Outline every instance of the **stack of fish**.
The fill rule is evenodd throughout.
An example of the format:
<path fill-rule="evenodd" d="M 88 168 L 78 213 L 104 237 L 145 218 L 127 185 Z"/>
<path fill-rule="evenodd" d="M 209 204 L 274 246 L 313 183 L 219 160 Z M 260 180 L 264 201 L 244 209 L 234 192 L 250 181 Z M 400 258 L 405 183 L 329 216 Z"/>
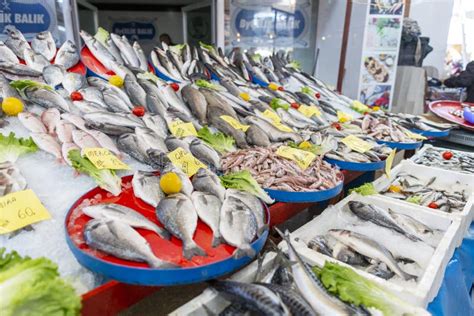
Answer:
<path fill-rule="evenodd" d="M 422 155 L 417 155 L 413 160 L 415 163 L 427 166 L 434 167 L 471 174 L 474 174 L 474 156 L 466 152 L 450 152 L 453 154 L 443 158 L 447 151 L 441 148 L 427 147 L 424 151 Z"/>
<path fill-rule="evenodd" d="M 449 213 L 462 211 L 468 199 L 468 186 L 462 186 L 458 183 L 451 186 L 445 185 L 444 187 L 436 184 L 437 177 L 432 177 L 426 181 L 408 173 L 399 172 L 390 185 L 382 194 L 389 197 L 417 204 L 434 209 Z"/>
<path fill-rule="evenodd" d="M 206 252 L 193 240 L 197 224 L 199 219 L 211 228 L 213 234 L 212 247 L 218 247 L 222 242 L 234 246 L 236 249 L 233 255 L 237 259 L 245 256 L 254 257 L 255 253 L 251 246 L 252 241 L 267 229 L 265 210 L 261 201 L 254 196 L 246 192 L 233 189 L 225 189 L 221 184 L 217 175 L 206 169 L 200 169 L 191 181 L 184 173 L 169 163 L 164 169 L 165 173 L 169 171 L 176 172 L 182 181 L 182 188 L 179 193 L 166 196 L 160 189 L 160 177 L 152 173 L 139 171 L 135 172 L 132 181 L 133 193 L 139 198 L 156 209 L 156 218 L 162 225 L 164 229 L 134 210 L 117 204 L 99 204 L 85 207 L 81 210 L 90 217 L 95 218 L 86 225 L 84 234 L 86 243 L 91 247 L 120 258 L 128 260 L 146 262 L 152 267 L 166 268 L 170 266 L 155 256 L 145 238 L 134 231 L 132 227 L 145 229 L 154 231 L 164 239 L 170 240 L 170 234 L 181 240 L 183 249 L 183 257 L 190 260 L 195 256 L 207 256 Z M 120 234 L 116 236 L 113 232 L 119 230 Z"/>
<path fill-rule="evenodd" d="M 396 122 L 401 125 L 411 130 L 416 130 L 430 132 L 440 132 L 454 128 L 457 125 L 448 123 L 442 123 L 436 122 L 427 118 L 423 116 L 403 113 L 392 113 L 388 112 L 378 113 L 377 111 L 377 116 L 384 117 L 389 117 Z"/>
<path fill-rule="evenodd" d="M 222 168 L 225 173 L 247 170 L 252 174 L 257 182 L 264 188 L 294 192 L 307 192 L 331 189 L 341 183 L 343 176 L 341 172 L 326 162 L 322 160 L 321 156 L 317 156 L 304 171 L 295 161 L 284 158 L 276 153 L 278 149 L 279 145 L 273 145 L 269 147 L 256 147 L 249 149 L 244 149 L 230 153 L 223 157 L 222 162 Z"/>

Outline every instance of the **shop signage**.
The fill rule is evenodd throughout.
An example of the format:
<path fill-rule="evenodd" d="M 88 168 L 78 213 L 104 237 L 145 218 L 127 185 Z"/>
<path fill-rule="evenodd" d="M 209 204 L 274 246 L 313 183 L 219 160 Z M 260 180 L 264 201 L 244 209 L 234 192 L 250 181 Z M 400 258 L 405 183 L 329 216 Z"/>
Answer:
<path fill-rule="evenodd" d="M 58 35 L 56 9 L 55 4 L 55 0 L 0 0 L 0 39 L 4 40 L 7 36 L 4 32 L 6 26 L 13 25 L 23 33 L 27 40 L 31 40 L 39 32 L 46 31 L 50 31 L 57 42 L 59 40 Z"/>
<path fill-rule="evenodd" d="M 156 30 L 153 23 L 148 23 L 132 21 L 127 22 L 114 22 L 112 25 L 112 32 L 121 35 L 125 35 L 128 39 L 133 41 L 146 40 L 153 40 L 156 34 Z"/>
<path fill-rule="evenodd" d="M 261 1 L 231 0 L 230 11 L 231 19 L 230 23 L 231 29 L 231 40 L 233 46 L 261 46 L 284 47 L 290 45 L 294 47 L 309 47 L 309 27 L 311 23 L 311 0 L 305 0 L 295 1 L 291 4 L 277 0 L 273 1 Z"/>

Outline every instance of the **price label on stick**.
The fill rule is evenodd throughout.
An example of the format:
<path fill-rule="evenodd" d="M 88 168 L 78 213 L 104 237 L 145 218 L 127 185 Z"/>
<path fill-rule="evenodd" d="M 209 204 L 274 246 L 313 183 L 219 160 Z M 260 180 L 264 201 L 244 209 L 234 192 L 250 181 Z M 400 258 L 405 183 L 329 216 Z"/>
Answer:
<path fill-rule="evenodd" d="M 424 136 L 407 130 L 408 131 L 405 131 L 406 136 L 411 139 L 420 140 L 425 140 L 428 138 Z"/>
<path fill-rule="evenodd" d="M 299 106 L 298 111 L 300 112 L 307 117 L 310 118 L 313 116 L 321 117 L 321 113 L 319 110 L 319 109 L 314 106 L 308 106 L 303 104 Z"/>
<path fill-rule="evenodd" d="M 396 154 L 396 150 L 394 148 L 389 155 L 386 160 L 385 169 L 385 173 L 388 178 L 390 177 L 390 172 L 392 168 L 393 162 L 394 159 Z"/>
<path fill-rule="evenodd" d="M 167 154 L 168 157 L 175 167 L 180 168 L 180 169 L 190 177 L 197 173 L 200 168 L 207 168 L 205 164 L 204 164 L 196 158 L 189 152 L 180 147 Z"/>
<path fill-rule="evenodd" d="M 99 169 L 127 170 L 131 168 L 124 163 L 107 149 L 105 148 L 84 148 L 83 153 L 92 163 L 96 167 Z"/>
<path fill-rule="evenodd" d="M 188 136 L 197 136 L 197 132 L 193 124 L 189 122 L 188 123 L 184 123 L 184 122 L 178 119 L 179 120 L 172 121 L 168 126 L 172 134 L 176 137 L 180 138 Z"/>
<path fill-rule="evenodd" d="M 267 109 L 263 112 L 263 116 L 269 119 L 275 127 L 282 131 L 287 132 L 294 132 L 291 128 L 281 123 L 281 118 L 275 113 Z"/>
<path fill-rule="evenodd" d="M 316 155 L 310 152 L 294 148 L 287 146 L 281 146 L 277 149 L 276 154 L 282 157 L 295 161 L 299 166 L 302 170 L 305 170 L 313 161 L 316 157 Z"/>
<path fill-rule="evenodd" d="M 227 115 L 223 115 L 219 117 L 230 125 L 235 129 L 241 130 L 245 132 L 250 128 L 250 126 L 241 124 L 239 121 L 232 117 Z"/>
<path fill-rule="evenodd" d="M 52 218 L 47 210 L 33 191 L 29 189 L 29 190 L 14 192 L 0 198 L 0 234 L 5 234 L 22 228 L 31 224 Z"/>
<path fill-rule="evenodd" d="M 360 153 L 364 153 L 368 151 L 374 147 L 375 146 L 363 140 L 358 137 L 353 135 L 349 135 L 341 140 L 343 143 L 353 150 L 358 152 Z"/>
<path fill-rule="evenodd" d="M 352 119 L 354 118 L 350 115 L 346 113 L 341 111 L 337 111 L 337 117 L 339 122 L 342 123 L 343 123 L 354 120 Z"/>

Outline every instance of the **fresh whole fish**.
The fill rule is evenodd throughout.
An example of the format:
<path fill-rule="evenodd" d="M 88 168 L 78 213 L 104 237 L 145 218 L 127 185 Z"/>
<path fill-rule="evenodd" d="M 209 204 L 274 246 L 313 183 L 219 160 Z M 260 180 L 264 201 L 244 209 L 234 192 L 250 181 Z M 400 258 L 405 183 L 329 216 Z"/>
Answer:
<path fill-rule="evenodd" d="M 15 63 L 19 63 L 19 59 L 18 58 L 12 50 L 7 46 L 5 44 L 3 41 L 0 41 L 0 61 L 4 62 Z"/>
<path fill-rule="evenodd" d="M 151 164 L 147 153 L 144 153 L 138 143 L 137 136 L 133 133 L 125 133 L 117 138 L 117 146 L 120 151 L 127 154 L 138 161 L 147 164 Z"/>
<path fill-rule="evenodd" d="M 80 152 L 80 148 L 75 144 L 71 142 L 63 142 L 61 149 L 62 156 L 64 160 L 68 165 L 72 166 L 72 162 L 70 160 L 68 155 L 71 150 L 79 150 Z"/>
<path fill-rule="evenodd" d="M 400 213 L 393 212 L 392 210 L 388 209 L 388 213 L 393 219 L 395 221 L 408 230 L 413 234 L 418 236 L 428 234 L 433 234 L 433 229 L 424 224 L 412 217 L 408 215 Z"/>
<path fill-rule="evenodd" d="M 76 65 L 80 60 L 79 52 L 78 51 L 76 46 L 72 41 L 68 40 L 62 44 L 62 45 L 57 52 L 54 62 L 54 64 L 62 66 L 66 69 L 68 69 Z"/>
<path fill-rule="evenodd" d="M 273 125 L 269 122 L 261 118 L 254 116 L 245 117 L 245 121 L 249 124 L 254 124 L 258 126 L 262 131 L 264 131 L 272 142 L 279 142 L 289 140 L 291 140 L 297 143 L 303 142 L 301 136 L 295 133 L 291 132 L 284 132 L 280 130 Z"/>
<path fill-rule="evenodd" d="M 163 94 L 165 99 L 170 107 L 174 109 L 175 110 L 180 112 L 188 117 L 192 117 L 190 110 L 189 110 L 181 99 L 179 99 L 177 95 L 170 85 L 166 85 L 166 86 L 160 88 L 160 90 Z"/>
<path fill-rule="evenodd" d="M 38 54 L 40 54 L 45 57 L 48 61 L 52 61 L 56 53 L 56 47 L 54 39 L 52 35 L 49 31 L 44 31 L 36 34 L 36 35 L 31 42 L 31 48 Z"/>
<path fill-rule="evenodd" d="M 192 180 L 192 184 L 195 190 L 212 194 L 219 198 L 221 202 L 225 197 L 226 189 L 222 185 L 219 178 L 216 174 L 209 170 L 204 168 L 200 168 L 197 173 L 193 176 Z"/>
<path fill-rule="evenodd" d="M 114 140 L 113 140 L 108 136 L 106 134 L 96 130 L 85 130 L 85 132 L 89 134 L 91 136 L 96 140 L 100 147 L 108 149 L 111 152 L 115 154 L 120 156 L 122 154 L 121 153 L 117 147 Z"/>
<path fill-rule="evenodd" d="M 146 127 L 150 129 L 160 137 L 164 139 L 168 136 L 168 130 L 167 125 L 164 119 L 159 115 L 151 115 L 147 113 L 146 112 L 142 119 Z"/>
<path fill-rule="evenodd" d="M 420 241 L 419 238 L 407 232 L 394 221 L 385 210 L 382 209 L 373 205 L 366 204 L 358 201 L 350 201 L 348 204 L 350 209 L 352 213 L 361 219 L 365 221 L 369 221 L 377 225 L 384 227 L 399 233 L 405 236 L 413 241 Z"/>
<path fill-rule="evenodd" d="M 66 71 L 64 67 L 59 65 L 55 65 L 53 64 L 47 66 L 43 68 L 43 77 L 46 83 L 52 87 L 54 88 L 59 85 L 62 84 Z"/>
<path fill-rule="evenodd" d="M 125 36 L 120 36 L 116 34 L 112 33 L 111 32 L 110 36 L 113 42 L 119 50 L 122 57 L 126 65 L 131 66 L 136 68 L 140 66 L 139 61 L 137 56 L 133 48 L 130 44 L 128 40 Z"/>
<path fill-rule="evenodd" d="M 226 192 L 227 196 L 235 198 L 246 204 L 249 209 L 253 212 L 257 223 L 257 234 L 258 236 L 262 235 L 264 231 L 268 229 L 268 226 L 265 221 L 266 217 L 266 211 L 261 201 L 254 195 L 247 192 L 234 189 L 227 189 Z"/>
<path fill-rule="evenodd" d="M 123 259 L 148 263 L 150 267 L 163 269 L 176 267 L 175 265 L 165 262 L 157 258 L 153 253 L 146 239 L 144 238 L 130 226 L 123 222 L 114 220 L 95 219 L 88 222 L 84 229 L 84 241 L 91 247 Z"/>
<path fill-rule="evenodd" d="M 35 114 L 28 112 L 22 112 L 18 114 L 18 118 L 22 125 L 30 131 L 34 133 L 47 133 L 47 130 L 41 119 L 36 116 Z"/>
<path fill-rule="evenodd" d="M 165 153 L 167 152 L 167 147 L 165 143 L 163 138 L 160 137 L 156 134 L 150 129 L 146 127 L 135 127 L 135 134 L 136 134 L 139 147 L 142 148 L 143 152 L 147 152 L 148 149 L 158 150 L 159 151 Z"/>
<path fill-rule="evenodd" d="M 98 148 L 101 146 L 100 145 L 92 136 L 81 130 L 72 130 L 72 136 L 73 142 L 77 145 L 82 149 L 91 148 Z"/>
<path fill-rule="evenodd" d="M 126 75 L 124 79 L 124 86 L 127 93 L 128 94 L 133 105 L 138 106 L 138 105 L 145 106 L 146 106 L 147 103 L 146 98 L 146 93 L 145 91 L 134 78 L 128 75 Z"/>
<path fill-rule="evenodd" d="M 176 137 L 172 135 L 170 135 L 165 139 L 165 143 L 169 152 L 171 152 L 177 149 L 177 148 L 181 148 L 185 150 L 186 151 L 190 152 L 189 145 L 188 143 L 183 140 Z"/>
<path fill-rule="evenodd" d="M 33 50 L 28 48 L 29 49 L 25 49 L 24 53 L 23 53 L 26 64 L 30 68 L 39 72 L 42 72 L 44 68 L 50 65 L 50 63 L 43 55 L 35 53 Z"/>
<path fill-rule="evenodd" d="M 60 113 L 58 109 L 56 108 L 50 108 L 46 110 L 41 114 L 41 120 L 46 127 L 48 133 L 54 135 L 56 130 L 56 127 L 61 118 L 60 117 Z"/>
<path fill-rule="evenodd" d="M 11 25 L 7 25 L 6 27 L 5 25 L 4 31 L 8 36 L 5 42 L 4 42 L 6 46 L 12 50 L 15 54 L 15 55 L 21 59 L 24 59 L 24 53 L 25 49 L 30 48 L 30 47 L 24 36 L 15 26 Z"/>
<path fill-rule="evenodd" d="M 20 80 L 27 79 L 35 81 L 42 81 L 42 73 L 39 71 L 33 69 L 26 65 L 7 62 L 0 62 L 0 71 L 7 79 L 12 80 Z"/>
<path fill-rule="evenodd" d="M 113 56 L 107 49 L 105 46 L 104 46 L 92 36 L 84 30 L 80 30 L 80 34 L 85 44 L 89 49 L 97 60 L 99 60 L 102 65 L 108 69 L 113 71 L 118 74 L 124 72 L 120 69 L 119 69 L 117 61 Z"/>
<path fill-rule="evenodd" d="M 117 87 L 112 85 L 106 81 L 98 78 L 92 77 L 88 77 L 87 80 L 89 84 L 90 85 L 99 88 L 102 93 L 104 97 L 104 101 L 108 104 L 106 98 L 105 100 L 106 95 L 110 95 L 111 94 L 115 95 L 120 99 L 127 105 L 128 109 L 132 109 L 134 107 L 133 106 L 126 92 L 121 89 Z M 113 107 L 113 104 L 110 105 Z"/>
<path fill-rule="evenodd" d="M 233 137 L 235 141 L 237 146 L 240 148 L 248 148 L 249 146 L 246 140 L 246 134 L 242 131 L 238 129 L 233 128 L 230 124 L 225 121 L 220 117 L 214 114 L 211 114 L 210 118 L 209 116 L 209 121 L 213 127 L 214 127 L 225 134 Z"/>
<path fill-rule="evenodd" d="M 62 83 L 63 87 L 71 94 L 72 92 L 77 91 L 86 86 L 86 81 L 84 76 L 80 74 L 72 72 L 69 72 L 64 75 Z"/>
<path fill-rule="evenodd" d="M 73 101 L 73 103 L 76 109 L 82 114 L 99 112 L 101 111 L 108 110 L 99 104 L 94 102 L 83 100 L 79 101 Z"/>
<path fill-rule="evenodd" d="M 197 138 L 194 138 L 189 145 L 189 148 L 192 154 L 199 160 L 208 165 L 212 166 L 217 169 L 220 169 L 220 158 L 218 154 L 214 149 Z"/>
<path fill-rule="evenodd" d="M 144 229 L 152 231 L 156 233 L 165 239 L 170 239 L 170 234 L 162 228 L 157 225 L 138 212 L 132 209 L 118 204 L 112 203 L 105 203 L 84 207 L 82 210 L 86 215 L 95 219 L 112 220 L 119 221 L 124 223 L 132 227 Z"/>
<path fill-rule="evenodd" d="M 181 193 L 182 193 L 187 196 L 190 197 L 194 189 L 191 181 L 187 175 L 180 169 L 176 167 L 171 163 L 169 163 L 164 167 L 163 171 L 163 175 L 164 174 L 168 172 L 173 172 L 177 174 L 181 181 L 181 185 L 182 185 L 181 189 Z"/>
<path fill-rule="evenodd" d="M 143 70 L 143 71 L 147 71 L 148 69 L 148 62 L 146 57 L 141 47 L 138 42 L 135 41 L 132 46 L 135 53 L 138 59 L 139 63 L 139 68 Z"/>
<path fill-rule="evenodd" d="M 160 178 L 151 172 L 140 171 L 136 171 L 133 176 L 132 184 L 134 195 L 138 197 L 148 204 L 156 208 L 160 200 L 164 198 L 165 196 L 160 187 Z"/>
<path fill-rule="evenodd" d="M 160 201 L 156 209 L 157 217 L 167 230 L 176 237 L 182 240 L 183 244 L 183 256 L 190 261 L 194 256 L 206 256 L 206 252 L 194 242 L 193 237 L 197 226 L 198 216 L 191 200 L 183 194 L 179 193 L 165 197 L 165 198 Z"/>
<path fill-rule="evenodd" d="M 31 133 L 31 136 L 36 145 L 42 150 L 46 152 L 51 154 L 58 159 L 61 159 L 62 156 L 61 151 L 61 147 L 59 143 L 57 142 L 55 138 L 48 134 L 44 133 Z"/>
<path fill-rule="evenodd" d="M 99 104 L 104 108 L 108 108 L 107 103 L 106 105 L 104 101 L 103 94 L 98 87 L 87 87 L 87 86 L 77 91 L 80 92 L 84 100 L 91 102 L 93 102 Z"/>
<path fill-rule="evenodd" d="M 64 120 L 60 120 L 56 125 L 56 132 L 57 136 L 61 143 L 69 143 L 73 142 L 72 136 L 72 132 L 75 128 L 73 124 L 69 123 Z"/>
<path fill-rule="evenodd" d="M 194 205 L 197 212 L 198 216 L 204 223 L 210 227 L 213 233 L 212 247 L 216 247 L 221 244 L 221 238 L 219 229 L 220 215 L 220 209 L 222 204 L 219 198 L 213 195 L 204 192 L 194 191 L 191 196 L 191 199 Z"/>
<path fill-rule="evenodd" d="M 88 113 L 83 116 L 87 126 L 91 128 L 99 130 L 107 134 L 112 135 L 121 135 L 128 132 L 134 132 L 135 128 L 143 126 L 143 122 L 129 115 L 102 111 L 103 112 Z"/>
<path fill-rule="evenodd" d="M 69 112 L 71 108 L 71 102 L 65 99 L 55 91 L 47 89 L 42 87 L 36 86 L 29 86 L 24 89 L 23 92 L 27 99 L 32 102 L 47 109 L 50 108 L 57 108 L 64 112 Z"/>
<path fill-rule="evenodd" d="M 333 253 L 333 252 L 332 248 L 328 245 L 328 241 L 325 236 L 321 236 L 320 235 L 313 237 L 308 243 L 308 247 L 318 252 L 327 256 L 332 257 Z"/>
<path fill-rule="evenodd" d="M 196 116 L 201 124 L 207 124 L 207 117 L 206 119 L 207 111 L 207 103 L 206 99 L 202 93 L 191 85 L 186 85 L 181 89 L 181 93 L 184 101 L 187 103 L 190 108 L 192 113 Z"/>
<path fill-rule="evenodd" d="M 111 54 L 119 64 L 124 64 L 124 61 L 117 46 L 115 44 L 110 36 L 106 39 L 106 47 Z"/>
<path fill-rule="evenodd" d="M 26 180 L 19 169 L 15 166 L 14 162 L 7 161 L 0 163 L 0 198 L 10 193 L 19 191 L 27 189 L 27 184 Z"/>
<path fill-rule="evenodd" d="M 120 95 L 117 94 L 110 91 L 106 91 L 102 90 L 102 94 L 104 102 L 112 112 L 130 112 L 131 108 L 130 108 L 128 103 L 122 99 Z"/>
<path fill-rule="evenodd" d="M 252 124 L 246 132 L 246 139 L 248 143 L 259 147 L 267 147 L 271 145 L 270 139 L 267 135 L 261 128 L 254 124 Z"/>
<path fill-rule="evenodd" d="M 4 99 L 10 97 L 14 97 L 19 99 L 21 98 L 16 89 L 10 86 L 9 82 L 6 77 L 2 74 L 0 74 L 0 87 L 1 97 Z M 1 110 L 0 112 L 1 114 Z"/>
<path fill-rule="evenodd" d="M 328 234 L 359 253 L 369 258 L 383 262 L 395 273 L 403 279 L 406 280 L 415 279 L 418 278 L 405 272 L 400 268 L 389 250 L 384 247 L 375 241 L 365 236 L 351 231 L 345 230 L 331 229 Z"/>

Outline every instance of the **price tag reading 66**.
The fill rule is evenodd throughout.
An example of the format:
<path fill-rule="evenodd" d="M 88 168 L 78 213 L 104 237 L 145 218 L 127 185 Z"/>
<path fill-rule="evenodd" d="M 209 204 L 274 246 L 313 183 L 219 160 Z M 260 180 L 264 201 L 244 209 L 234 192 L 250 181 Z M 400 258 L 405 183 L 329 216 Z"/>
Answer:
<path fill-rule="evenodd" d="M 36 195 L 32 190 L 23 190 L 25 191 L 20 191 L 9 194 L 0 198 L 0 234 L 5 234 L 22 228 L 31 224 L 51 218 L 49 213 Z"/>
<path fill-rule="evenodd" d="M 207 168 L 205 164 L 204 164 L 196 158 L 189 152 L 180 147 L 167 154 L 168 157 L 175 167 L 179 168 L 190 177 L 197 173 L 200 168 Z"/>

